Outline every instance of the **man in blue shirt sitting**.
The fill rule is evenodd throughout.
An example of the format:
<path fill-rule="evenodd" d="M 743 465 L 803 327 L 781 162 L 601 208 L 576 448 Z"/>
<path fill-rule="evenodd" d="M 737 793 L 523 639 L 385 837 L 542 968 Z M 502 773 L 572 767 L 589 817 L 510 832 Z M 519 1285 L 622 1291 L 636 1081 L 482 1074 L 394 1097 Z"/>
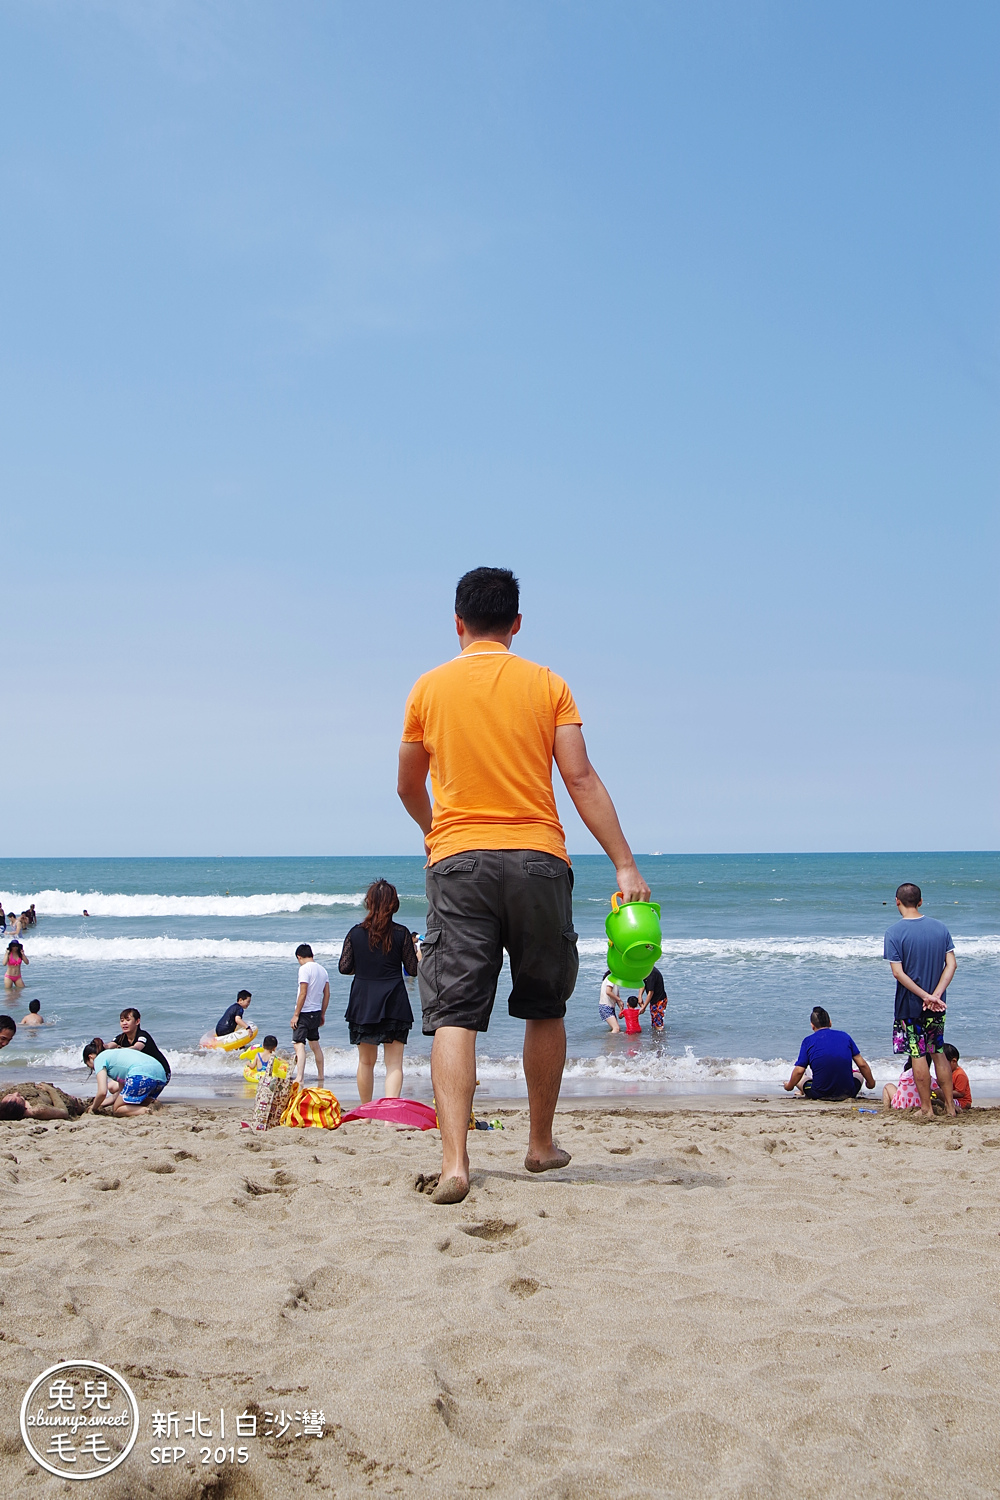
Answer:
<path fill-rule="evenodd" d="M 788 1080 L 783 1086 L 789 1093 L 799 1087 L 800 1093 L 810 1099 L 842 1100 L 856 1097 L 861 1088 L 861 1079 L 855 1076 L 853 1069 L 857 1066 L 868 1088 L 875 1089 L 875 1080 L 870 1067 L 847 1032 L 832 1029 L 830 1016 L 824 1008 L 817 1006 L 811 1012 L 812 1035 L 803 1040 L 796 1063 Z M 807 1068 L 812 1070 L 811 1080 L 801 1084 Z"/>

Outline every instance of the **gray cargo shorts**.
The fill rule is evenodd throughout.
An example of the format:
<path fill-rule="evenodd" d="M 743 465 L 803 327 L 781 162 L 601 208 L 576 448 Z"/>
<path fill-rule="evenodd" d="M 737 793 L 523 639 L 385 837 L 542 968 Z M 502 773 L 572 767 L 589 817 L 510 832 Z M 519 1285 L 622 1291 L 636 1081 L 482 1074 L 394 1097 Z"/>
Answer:
<path fill-rule="evenodd" d="M 573 872 L 564 860 L 546 853 L 529 850 L 472 850 L 444 858 L 426 871 L 426 886 L 429 908 L 418 976 L 423 1015 L 423 1034 L 432 1035 L 441 1026 L 456 1026 L 477 1031 L 487 1031 L 506 948 L 509 955 L 513 986 L 509 1001 L 509 1015 L 526 1020 L 562 1018 L 575 985 L 579 963 L 572 911 Z"/>

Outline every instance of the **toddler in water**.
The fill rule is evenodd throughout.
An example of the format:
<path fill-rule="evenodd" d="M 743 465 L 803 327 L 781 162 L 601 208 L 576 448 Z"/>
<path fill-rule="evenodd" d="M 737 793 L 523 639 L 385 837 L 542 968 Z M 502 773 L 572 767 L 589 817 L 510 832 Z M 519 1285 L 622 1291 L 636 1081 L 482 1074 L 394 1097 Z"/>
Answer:
<path fill-rule="evenodd" d="M 638 996 L 632 995 L 628 997 L 622 1012 L 622 1018 L 625 1023 L 625 1030 L 628 1035 L 641 1034 L 640 1014 Z"/>
<path fill-rule="evenodd" d="M 22 944 L 15 939 L 8 945 L 4 978 L 4 988 L 8 991 L 24 988 L 24 981 L 21 975 L 21 965 L 30 962 L 24 954 Z"/>
<path fill-rule="evenodd" d="M 276 1058 L 278 1043 L 277 1037 L 270 1034 L 264 1037 L 263 1042 L 253 1058 L 252 1065 L 258 1079 L 277 1073 L 282 1077 L 287 1070 L 287 1064 L 282 1068 L 276 1069 L 274 1065 L 276 1061 L 281 1065 L 282 1060 Z"/>

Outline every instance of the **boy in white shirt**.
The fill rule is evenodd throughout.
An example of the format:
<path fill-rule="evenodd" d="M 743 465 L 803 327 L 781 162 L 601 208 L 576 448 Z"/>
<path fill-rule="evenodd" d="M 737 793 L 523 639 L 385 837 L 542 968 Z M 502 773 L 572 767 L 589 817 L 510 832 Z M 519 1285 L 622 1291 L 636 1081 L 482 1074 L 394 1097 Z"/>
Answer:
<path fill-rule="evenodd" d="M 330 996 L 329 976 L 325 968 L 314 961 L 312 948 L 307 944 L 300 944 L 294 952 L 299 964 L 299 982 L 296 1003 L 291 1023 L 296 1059 L 295 1083 L 303 1085 L 306 1056 L 306 1042 L 310 1045 L 316 1062 L 319 1088 L 324 1085 L 324 1057 L 319 1041 L 319 1029 L 324 1023 Z"/>

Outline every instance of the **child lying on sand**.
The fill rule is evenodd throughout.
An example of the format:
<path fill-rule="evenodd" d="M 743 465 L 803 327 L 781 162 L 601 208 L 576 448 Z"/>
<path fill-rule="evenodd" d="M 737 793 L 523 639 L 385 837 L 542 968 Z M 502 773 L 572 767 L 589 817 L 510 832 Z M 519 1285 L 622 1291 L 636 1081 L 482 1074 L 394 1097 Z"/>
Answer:
<path fill-rule="evenodd" d="M 0 1120 L 43 1119 L 67 1119 L 82 1115 L 87 1109 L 88 1101 L 68 1094 L 49 1083 L 18 1083 L 0 1099 Z"/>

